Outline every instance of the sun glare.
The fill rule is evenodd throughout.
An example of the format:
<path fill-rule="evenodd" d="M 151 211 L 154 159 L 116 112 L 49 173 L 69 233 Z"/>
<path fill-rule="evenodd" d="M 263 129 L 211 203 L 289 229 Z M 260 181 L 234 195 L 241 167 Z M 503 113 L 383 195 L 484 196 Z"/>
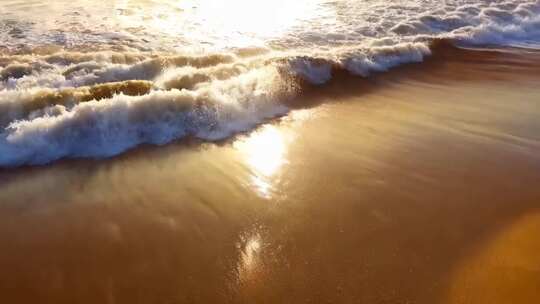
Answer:
<path fill-rule="evenodd" d="M 199 0 L 177 1 L 165 0 L 157 3 L 138 0 L 123 0 L 117 5 L 118 17 L 119 22 L 131 29 L 141 27 L 152 30 L 157 36 L 163 34 L 173 37 L 186 39 L 191 42 L 205 43 L 218 47 L 236 47 L 260 45 L 272 37 L 277 37 L 304 21 L 315 17 L 319 0 L 302 0 L 290 1 L 286 0 L 264 1 L 240 0 Z"/>
<path fill-rule="evenodd" d="M 282 132 L 273 126 L 268 125 L 250 135 L 247 139 L 238 140 L 234 145 L 245 157 L 245 161 L 249 166 L 253 173 L 252 178 L 252 184 L 257 191 L 264 197 L 271 198 L 272 184 L 272 178 L 286 161 L 286 152 L 287 142 Z"/>
<path fill-rule="evenodd" d="M 224 34 L 243 33 L 255 33 L 262 36 L 270 36 L 281 32 L 293 26 L 298 22 L 309 17 L 310 6 L 314 1 L 301 0 L 293 1 L 286 0 L 266 1 L 238 0 L 223 1 L 221 0 L 194 1 L 193 6 L 197 16 L 216 31 Z"/>

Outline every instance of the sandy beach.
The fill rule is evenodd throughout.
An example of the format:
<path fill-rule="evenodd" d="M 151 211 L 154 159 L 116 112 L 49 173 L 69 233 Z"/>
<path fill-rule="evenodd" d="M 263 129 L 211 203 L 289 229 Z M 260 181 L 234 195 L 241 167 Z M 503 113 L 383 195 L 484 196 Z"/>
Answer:
<path fill-rule="evenodd" d="M 313 89 L 291 103 L 296 109 L 280 119 L 272 120 L 254 130 L 214 144 L 185 140 L 161 147 L 143 147 L 109 160 L 65 160 L 51 165 L 4 170 L 0 174 L 0 292 L 2 303 L 405 303 L 532 303 L 540 301 L 540 187 L 540 124 L 539 53 L 525 50 L 483 51 L 451 50 L 438 54 L 421 65 L 408 65 L 368 79 L 336 77 L 327 87 Z"/>

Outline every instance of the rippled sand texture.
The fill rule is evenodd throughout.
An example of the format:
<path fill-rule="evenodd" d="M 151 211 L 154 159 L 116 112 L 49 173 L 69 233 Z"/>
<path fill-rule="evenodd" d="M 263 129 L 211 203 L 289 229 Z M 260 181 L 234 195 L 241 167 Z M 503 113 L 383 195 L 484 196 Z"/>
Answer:
<path fill-rule="evenodd" d="M 482 52 L 476 57 L 457 51 L 416 66 L 406 67 L 366 80 L 346 78 L 309 92 L 289 107 L 296 108 L 287 117 L 219 144 L 183 142 L 158 148 L 143 148 L 112 159 L 99 161 L 69 160 L 49 166 L 4 171 L 0 176 L 0 299 L 6 303 L 450 303 L 534 303 L 540 301 L 539 219 L 540 195 L 539 121 L 538 54 Z"/>

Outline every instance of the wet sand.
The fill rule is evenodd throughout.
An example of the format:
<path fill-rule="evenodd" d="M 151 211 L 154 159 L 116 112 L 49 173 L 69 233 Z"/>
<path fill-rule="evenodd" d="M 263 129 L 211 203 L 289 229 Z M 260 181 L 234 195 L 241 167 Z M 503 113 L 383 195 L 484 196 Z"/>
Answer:
<path fill-rule="evenodd" d="M 69 160 L 48 166 L 8 170 L 0 173 L 0 302 L 5 303 L 431 303 L 534 303 L 540 301 L 540 154 L 540 102 L 538 54 L 521 52 L 464 54 L 456 50 L 419 65 L 408 66 L 367 80 L 340 78 L 324 89 L 314 89 L 291 105 L 297 108 L 288 116 L 218 145 L 186 141 L 162 147 L 146 147 L 109 160 Z"/>

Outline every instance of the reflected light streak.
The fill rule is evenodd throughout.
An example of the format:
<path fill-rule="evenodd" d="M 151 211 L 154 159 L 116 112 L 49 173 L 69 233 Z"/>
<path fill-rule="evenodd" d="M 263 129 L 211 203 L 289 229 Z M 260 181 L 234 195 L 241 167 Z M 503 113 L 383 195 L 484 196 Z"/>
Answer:
<path fill-rule="evenodd" d="M 242 249 L 241 258 L 238 270 L 239 272 L 239 279 L 244 282 L 252 281 L 257 274 L 259 269 L 260 252 L 262 248 L 262 241 L 261 237 L 257 232 L 249 237 L 246 242 Z"/>
<path fill-rule="evenodd" d="M 254 132 L 248 137 L 235 142 L 234 147 L 240 151 L 245 156 L 245 160 L 249 167 L 253 171 L 252 184 L 259 194 L 266 198 L 270 198 L 272 191 L 272 178 L 283 164 L 286 163 L 285 154 L 286 156 L 286 141 L 281 131 L 273 125 L 268 125 L 259 130 Z"/>

